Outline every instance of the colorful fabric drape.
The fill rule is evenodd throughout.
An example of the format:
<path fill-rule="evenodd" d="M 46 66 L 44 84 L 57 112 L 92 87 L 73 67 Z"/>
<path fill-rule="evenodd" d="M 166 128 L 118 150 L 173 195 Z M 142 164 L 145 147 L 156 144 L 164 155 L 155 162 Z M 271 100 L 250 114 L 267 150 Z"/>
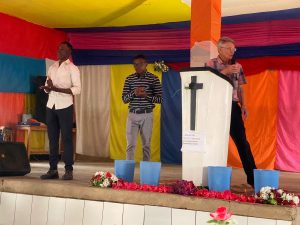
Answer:
<path fill-rule="evenodd" d="M 258 168 L 273 169 L 274 167 L 276 148 L 277 120 L 278 100 L 278 71 L 266 71 L 265 72 L 248 77 L 246 77 L 247 81 L 247 84 L 243 86 L 245 93 L 246 104 L 249 112 L 249 116 L 245 122 L 246 132 L 255 160 L 256 164 Z M 232 141 L 231 141 L 229 146 L 228 163 L 230 166 L 237 167 L 241 167 L 241 163 L 238 154 L 237 150 Z"/>
<path fill-rule="evenodd" d="M 190 7 L 179 0 L 166 0 L 162 1 L 156 0 L 126 0 L 100 1 L 96 1 L 76 0 L 76 2 L 68 0 L 57 1 L 41 0 L 31 0 L 29 5 L 28 3 L 23 1 L 1 1 L 1 12 L 4 12 L 10 15 L 20 16 L 26 20 L 31 22 L 40 24 L 49 27 L 91 27 L 95 26 L 108 27 L 148 24 L 184 21 L 190 19 Z"/>
<path fill-rule="evenodd" d="M 19 19 L 15 17 L 10 16 L 0 13 L 0 19 L 1 23 L 0 30 L 0 52 L 3 53 L 21 56 L 36 58 L 44 58 L 57 59 L 57 48 L 60 42 L 66 40 L 67 38 L 66 34 L 63 32 L 30 23 L 24 20 Z"/>
<path fill-rule="evenodd" d="M 175 50 L 188 49 L 189 45 L 186 41 L 190 36 L 186 29 L 158 29 L 160 30 L 155 30 L 131 31 L 105 32 L 81 33 L 68 33 L 68 36 L 74 45 L 73 47 L 77 49 L 95 49 L 118 50 L 140 50 L 142 45 L 142 50 Z"/>
<path fill-rule="evenodd" d="M 161 108 L 161 149 L 161 161 L 164 163 L 181 163 L 182 159 L 181 149 L 182 143 L 182 131 L 181 98 L 181 79 L 179 73 L 171 69 L 167 72 L 163 73 L 162 79 L 163 89 L 163 102 Z"/>
<path fill-rule="evenodd" d="M 271 56 L 269 57 L 258 57 L 246 59 L 238 59 L 238 62 L 242 64 L 243 66 L 244 71 L 247 76 L 252 75 L 254 75 L 262 72 L 266 70 L 266 69 L 279 70 L 300 70 L 300 56 L 291 56 L 287 57 L 281 56 L 275 57 Z"/>
<path fill-rule="evenodd" d="M 152 62 L 160 60 L 163 60 L 167 62 L 173 62 L 182 61 L 184 62 L 189 61 L 189 50 L 148 50 L 128 50 L 124 51 L 112 50 L 90 50 L 78 49 L 80 50 L 75 49 L 72 56 L 75 64 L 80 65 L 103 65 L 124 64 L 128 64 L 132 62 L 133 57 L 139 54 L 143 54 L 147 56 L 148 62 Z"/>
<path fill-rule="evenodd" d="M 122 93 L 123 87 L 126 77 L 134 72 L 133 65 L 112 65 L 111 68 L 111 82 L 110 86 L 111 90 L 110 119 L 110 157 L 113 159 L 126 159 L 126 123 L 128 112 L 128 104 L 124 104 L 122 101 Z M 151 161 L 160 161 L 160 120 L 160 105 L 156 103 L 156 107 L 154 108 L 153 115 L 154 120 L 153 127 L 151 146 Z M 142 160 L 141 140 L 139 135 L 135 156 L 135 160 L 138 161 Z M 148 67 L 148 71 L 156 75 L 161 79 L 162 74 L 154 71 L 153 69 L 153 65 L 149 63 Z"/>
<path fill-rule="evenodd" d="M 79 68 L 81 75 L 81 94 L 76 96 L 75 97 L 76 121 L 77 126 L 76 141 L 76 152 L 79 154 L 100 157 L 109 157 L 109 141 L 110 119 L 110 66 L 80 66 Z"/>
<path fill-rule="evenodd" d="M 33 93 L 35 85 L 33 81 L 34 77 L 44 75 L 46 74 L 45 63 L 45 57 L 49 58 L 56 59 L 58 44 L 62 41 L 66 40 L 67 36 L 64 32 L 36 25 L 14 17 L 0 13 L 0 22 L 1 20 L 0 32 L 0 93 L 1 114 L 0 121 L 1 125 L 11 126 L 11 127 L 21 120 L 21 113 L 27 113 L 32 110 L 29 103 L 25 103 L 30 99 L 26 97 L 24 93 Z"/>
<path fill-rule="evenodd" d="M 25 94 L 21 93 L 0 93 L 0 126 L 5 126 L 12 127 L 18 122 L 21 120 L 21 115 L 24 111 L 25 99 Z"/>
<path fill-rule="evenodd" d="M 275 20 L 287 20 L 292 19 L 299 18 L 300 12 L 300 8 L 294 8 L 290 9 L 280 10 L 277 11 L 263 12 L 247 14 L 238 15 L 223 17 L 222 19 L 222 23 L 223 25 L 234 24 L 240 24 L 252 22 L 257 22 Z"/>
<path fill-rule="evenodd" d="M 299 43 L 300 19 L 292 19 L 290 20 L 275 20 L 259 22 L 254 23 L 252 22 L 240 24 L 236 24 L 224 25 L 222 28 L 222 36 L 229 36 L 237 41 L 238 46 L 261 46 L 278 45 L 294 43 Z"/>
<path fill-rule="evenodd" d="M 17 56 L 4 54 L 0 54 L 0 92 L 14 92 L 29 93 L 35 91 L 34 77 L 39 76 L 45 75 L 46 71 L 45 70 L 45 60 L 41 59 L 35 59 Z"/>
<path fill-rule="evenodd" d="M 300 162 L 299 158 L 300 154 L 300 100 L 300 94 L 299 90 L 300 82 L 300 71 L 280 71 L 279 81 L 278 100 L 278 124 L 277 141 L 276 164 L 276 168 L 283 170 L 289 171 L 300 172 Z"/>

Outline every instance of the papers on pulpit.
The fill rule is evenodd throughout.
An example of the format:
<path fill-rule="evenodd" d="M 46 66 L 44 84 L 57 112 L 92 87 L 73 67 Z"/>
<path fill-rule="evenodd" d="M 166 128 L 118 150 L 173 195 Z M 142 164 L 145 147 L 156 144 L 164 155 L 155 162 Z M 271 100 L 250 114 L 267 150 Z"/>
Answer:
<path fill-rule="evenodd" d="M 182 147 L 181 151 L 185 151 L 200 152 L 205 152 L 206 140 L 206 135 L 197 131 L 184 131 L 182 137 Z"/>

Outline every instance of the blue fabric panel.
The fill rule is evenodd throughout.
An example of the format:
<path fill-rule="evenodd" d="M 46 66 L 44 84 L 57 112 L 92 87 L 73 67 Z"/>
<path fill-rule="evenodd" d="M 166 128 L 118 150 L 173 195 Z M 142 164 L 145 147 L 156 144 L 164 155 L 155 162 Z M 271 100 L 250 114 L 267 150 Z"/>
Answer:
<path fill-rule="evenodd" d="M 190 49 L 184 50 L 154 50 L 156 51 L 150 50 L 92 50 L 82 50 L 74 49 L 72 55 L 73 60 L 76 65 L 101 65 L 124 64 L 131 64 L 133 57 L 139 54 L 144 54 L 147 58 L 147 62 L 152 62 L 160 60 L 164 60 L 164 61 L 169 63 L 176 62 L 189 62 L 190 58 Z"/>
<path fill-rule="evenodd" d="M 34 77 L 38 76 L 42 76 L 46 74 L 46 68 L 44 59 L 37 59 L 22 57 L 0 53 L 0 92 L 8 92 L 29 93 L 34 92 Z"/>
<path fill-rule="evenodd" d="M 181 62 L 189 62 L 190 58 L 190 50 L 167 50 L 153 51 L 147 50 L 143 51 L 133 50 L 124 51 L 110 50 L 73 50 L 73 60 L 76 65 L 100 65 L 123 64 L 128 64 L 132 63 L 132 58 L 138 54 L 144 54 L 147 58 L 150 63 L 155 61 L 162 60 L 168 63 Z M 237 58 L 250 58 L 268 56 L 300 56 L 300 43 L 291 44 L 268 46 L 246 47 L 239 47 L 236 54 Z"/>
<path fill-rule="evenodd" d="M 144 30 L 148 30 L 167 29 L 174 29 L 185 28 L 189 29 L 190 27 L 190 21 L 184 21 L 180 22 L 172 22 L 159 24 L 139 25 L 132 26 L 114 27 L 100 27 L 80 28 L 57 28 L 55 29 L 63 31 L 67 33 L 74 32 L 79 33 L 83 32 L 86 33 L 99 32 L 118 31 L 127 31 Z"/>
<path fill-rule="evenodd" d="M 181 82 L 180 73 L 176 71 L 170 70 L 167 72 L 162 74 L 162 79 L 163 97 L 163 101 L 161 109 L 161 161 L 164 163 L 182 163 L 181 145 L 182 147 L 182 123 L 181 100 Z"/>
<path fill-rule="evenodd" d="M 268 56 L 300 56 L 300 43 L 296 43 L 298 44 L 289 44 L 279 45 L 267 46 L 247 47 L 238 47 L 238 49 L 236 53 L 237 58 L 250 58 Z"/>
<path fill-rule="evenodd" d="M 248 14 L 244 14 L 240 15 L 223 17 L 222 19 L 222 23 L 223 25 L 228 24 L 233 24 L 250 23 L 263 21 L 278 20 L 283 20 L 300 18 L 300 8 L 296 8 L 292 9 L 282 10 L 277 11 L 265 12 L 256 13 Z"/>

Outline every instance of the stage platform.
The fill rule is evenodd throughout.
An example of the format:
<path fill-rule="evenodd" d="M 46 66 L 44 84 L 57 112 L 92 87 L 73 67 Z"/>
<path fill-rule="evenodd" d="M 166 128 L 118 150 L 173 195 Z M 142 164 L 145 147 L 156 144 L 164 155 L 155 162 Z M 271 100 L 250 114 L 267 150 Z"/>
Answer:
<path fill-rule="evenodd" d="M 61 223 L 55 221 L 49 222 L 49 212 L 52 203 L 58 207 L 62 203 L 60 212 L 62 225 L 73 224 L 77 224 L 86 225 L 90 224 L 111 225 L 115 224 L 120 225 L 132 225 L 136 224 L 151 225 L 157 224 L 168 225 L 183 224 L 204 225 L 209 218 L 208 212 L 213 212 L 218 206 L 227 206 L 234 214 L 239 225 L 300 225 L 300 212 L 299 208 L 232 202 L 220 200 L 181 196 L 173 194 L 166 194 L 134 191 L 118 190 L 91 187 L 89 181 L 93 174 L 97 171 L 110 171 L 114 173 L 113 162 L 76 162 L 74 168 L 74 180 L 70 181 L 56 180 L 40 180 L 39 176 L 48 170 L 48 162 L 31 162 L 32 172 L 26 176 L 20 177 L 1 177 L 0 190 L 1 195 L 0 214 L 0 225 L 35 225 L 33 224 L 41 225 L 57 225 Z M 300 178 L 300 173 L 281 172 L 280 179 L 280 187 L 285 189 L 291 192 L 300 193 L 300 185 L 298 185 Z M 238 193 L 252 193 L 254 190 L 245 185 L 246 177 L 241 169 L 233 169 L 232 184 L 232 191 Z M 163 165 L 161 173 L 161 183 L 166 184 L 181 178 L 181 165 Z M 93 211 L 95 205 L 101 210 L 101 223 L 94 223 L 84 216 Z M 43 217 L 38 220 L 33 218 L 34 214 L 40 215 L 43 213 L 36 213 L 36 210 L 43 210 L 47 218 L 46 223 L 42 223 Z M 31 219 L 26 222 L 22 219 L 25 213 L 20 209 L 30 208 L 26 215 Z M 135 181 L 139 182 L 139 169 L 136 165 L 135 176 Z M 59 164 L 59 170 L 61 176 L 64 170 L 62 164 Z M 189 222 L 179 223 L 181 217 L 191 221 Z M 74 220 L 74 211 L 80 222 Z M 7 218 L 12 214 L 13 222 Z M 44 209 L 38 205 L 43 204 L 47 209 Z M 52 213 L 58 213 L 53 208 Z M 113 213 L 114 218 L 109 220 Z M 18 215 L 18 209 L 21 210 Z"/>

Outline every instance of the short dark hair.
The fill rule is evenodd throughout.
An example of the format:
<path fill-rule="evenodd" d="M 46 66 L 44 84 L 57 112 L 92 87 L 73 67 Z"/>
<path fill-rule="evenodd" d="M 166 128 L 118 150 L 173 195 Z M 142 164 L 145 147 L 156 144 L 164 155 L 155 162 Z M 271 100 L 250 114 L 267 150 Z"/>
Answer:
<path fill-rule="evenodd" d="M 233 44 L 234 45 L 235 45 L 235 41 L 229 37 L 224 36 L 222 37 L 218 40 L 218 48 L 222 47 L 222 45 L 229 42 Z"/>
<path fill-rule="evenodd" d="M 63 45 L 62 44 L 68 45 L 66 46 L 72 51 L 73 50 L 73 46 L 69 43 L 71 42 L 65 41 L 64 41 L 59 44 Z"/>
<path fill-rule="evenodd" d="M 133 58 L 133 61 L 137 59 L 144 59 L 146 62 L 147 60 L 145 56 L 146 55 L 141 54 L 137 55 Z"/>

